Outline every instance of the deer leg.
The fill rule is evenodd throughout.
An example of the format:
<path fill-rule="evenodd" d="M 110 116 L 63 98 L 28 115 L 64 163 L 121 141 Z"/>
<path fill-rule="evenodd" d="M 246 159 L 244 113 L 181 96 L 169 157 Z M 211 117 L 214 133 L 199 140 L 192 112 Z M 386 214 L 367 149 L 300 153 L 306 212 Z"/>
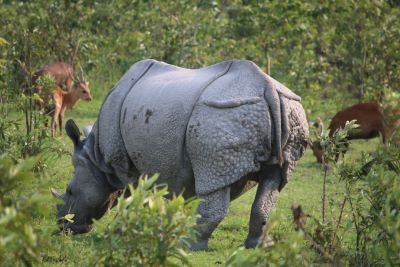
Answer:
<path fill-rule="evenodd" d="M 245 244 L 245 248 L 254 248 L 262 242 L 263 236 L 263 227 L 266 223 L 270 212 L 275 206 L 279 195 L 279 189 L 281 182 L 281 168 L 277 165 L 273 165 L 263 172 L 259 179 L 259 184 L 257 190 L 256 196 L 252 206 L 249 224 L 249 232 Z"/>
<path fill-rule="evenodd" d="M 198 232 L 197 238 L 197 242 L 191 245 L 191 250 L 204 250 L 208 248 L 208 241 L 212 234 L 212 233 L 225 216 L 228 210 L 230 199 L 230 187 L 226 187 L 221 189 L 217 191 L 204 196 L 199 197 L 203 199 L 198 208 L 198 212 L 201 217 L 197 220 L 197 224 L 196 229 Z"/>
<path fill-rule="evenodd" d="M 54 116 L 52 116 L 51 119 L 51 134 L 53 138 L 54 136 L 54 127 L 55 121 L 54 120 Z"/>
<path fill-rule="evenodd" d="M 60 113 L 59 116 L 59 126 L 60 134 L 62 137 L 63 133 L 63 122 L 65 110 L 65 108 L 63 108 Z"/>
<path fill-rule="evenodd" d="M 51 126 L 52 137 L 55 137 L 57 129 L 57 121 L 59 120 L 59 116 L 61 107 L 59 105 L 55 105 L 55 109 L 52 117 Z"/>
<path fill-rule="evenodd" d="M 61 137 L 63 135 L 62 130 L 62 123 L 63 119 L 61 114 L 59 114 L 59 126 L 58 124 L 60 133 Z"/>

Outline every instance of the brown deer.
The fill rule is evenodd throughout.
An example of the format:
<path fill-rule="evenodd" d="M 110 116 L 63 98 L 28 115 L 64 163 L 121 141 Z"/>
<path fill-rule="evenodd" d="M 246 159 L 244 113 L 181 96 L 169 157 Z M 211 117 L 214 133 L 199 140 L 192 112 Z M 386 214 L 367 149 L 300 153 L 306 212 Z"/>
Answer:
<path fill-rule="evenodd" d="M 382 142 L 386 144 L 396 129 L 400 124 L 400 120 L 391 121 L 389 124 L 382 113 L 379 104 L 374 102 L 367 103 L 363 103 L 355 105 L 338 112 L 332 119 L 329 128 L 329 135 L 331 138 L 337 130 L 344 127 L 347 121 L 355 120 L 359 127 L 356 131 L 350 132 L 347 138 L 348 140 L 359 139 L 370 139 L 382 135 Z M 323 152 L 320 144 L 319 137 L 324 127 L 321 119 L 318 117 L 317 126 L 319 129 L 319 133 L 315 132 L 314 133 L 317 140 L 313 141 L 309 140 L 309 145 L 311 148 L 319 163 L 322 163 Z M 400 113 L 397 109 L 394 113 Z"/>
<path fill-rule="evenodd" d="M 74 81 L 74 70 L 72 66 L 66 63 L 60 62 L 56 63 L 49 64 L 38 70 L 34 73 L 32 79 L 32 83 L 35 87 L 36 93 L 41 94 L 43 90 L 37 84 L 37 80 L 41 77 L 47 75 L 51 76 L 54 78 L 56 86 L 57 86 L 66 91 L 71 91 Z"/>
<path fill-rule="evenodd" d="M 80 76 L 78 79 L 74 74 L 74 70 L 72 66 L 66 63 L 59 62 L 57 63 L 49 64 L 38 70 L 34 74 L 32 78 L 32 83 L 34 86 L 34 91 L 40 95 L 43 101 L 40 106 L 52 117 L 51 122 L 51 129 L 52 135 L 54 138 L 57 128 L 57 123 L 59 126 L 61 135 L 62 133 L 62 123 L 66 109 L 71 109 L 79 99 L 89 101 L 92 99 L 89 87 L 89 82 L 85 81 L 85 80 L 82 68 L 80 70 Z M 48 75 L 53 77 L 55 81 L 55 89 L 50 94 L 43 92 L 42 88 L 37 85 L 37 80 L 44 75 Z M 49 105 L 50 99 L 53 99 L 53 105 Z"/>
<path fill-rule="evenodd" d="M 57 129 L 57 124 L 58 124 L 60 131 L 61 136 L 62 134 L 62 123 L 64 118 L 64 114 L 67 109 L 71 109 L 76 103 L 80 99 L 87 101 L 91 101 L 92 97 L 90 93 L 89 82 L 81 82 L 73 86 L 71 92 L 66 92 L 58 87 L 52 92 L 52 96 L 54 105 L 54 109 L 49 113 L 52 117 L 51 122 L 51 132 L 53 137 L 55 136 Z"/>
<path fill-rule="evenodd" d="M 52 93 L 43 92 L 43 88 L 37 84 L 39 78 L 46 75 L 50 76 L 54 78 L 55 84 L 55 88 L 59 88 L 65 91 L 70 92 L 74 86 L 79 87 L 86 87 L 80 84 L 85 82 L 82 68 L 80 68 L 80 77 L 74 76 L 74 68 L 70 65 L 66 63 L 62 62 L 55 63 L 49 64 L 40 69 L 36 71 L 32 77 L 32 83 L 34 87 L 34 92 L 38 94 L 42 99 L 42 103 L 37 103 L 40 107 L 45 109 L 46 111 L 50 111 L 48 105 L 49 105 L 49 101 L 52 97 Z"/>

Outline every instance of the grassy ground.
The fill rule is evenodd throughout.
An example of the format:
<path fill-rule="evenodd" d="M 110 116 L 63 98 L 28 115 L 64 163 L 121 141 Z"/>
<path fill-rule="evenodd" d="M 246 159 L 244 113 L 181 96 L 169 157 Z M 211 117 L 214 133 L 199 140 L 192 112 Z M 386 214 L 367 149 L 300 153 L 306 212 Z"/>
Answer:
<path fill-rule="evenodd" d="M 283 236 L 293 230 L 291 210 L 291 204 L 301 204 L 305 212 L 319 218 L 321 213 L 322 172 L 321 167 L 317 164 L 311 151 L 307 150 L 305 156 L 299 161 L 298 166 L 288 184 L 281 193 L 277 206 L 272 216 L 279 219 L 279 225 L 271 234 L 276 237 Z M 218 227 L 209 243 L 209 250 L 202 252 L 194 252 L 190 254 L 190 259 L 194 266 L 215 266 L 220 264 L 238 247 L 242 246 L 247 234 L 249 215 L 251 206 L 255 193 L 254 189 L 231 203 L 229 214 Z M 90 254 L 96 242 L 93 232 L 100 230 L 96 228 L 92 233 L 67 239 L 59 240 L 64 237 L 56 237 L 48 241 L 61 248 L 58 255 L 49 254 L 43 263 L 49 266 L 74 266 L 81 265 Z M 49 161 L 48 172 L 51 186 L 64 191 L 71 178 L 73 169 L 72 169 L 70 156 L 66 155 L 58 159 Z M 66 118 L 74 118 L 80 127 L 95 121 L 97 113 L 105 94 L 94 90 L 93 95 L 96 100 L 90 103 L 78 103 L 75 109 L 66 113 Z M 355 141 L 346 157 L 350 160 L 360 156 L 360 150 L 373 150 L 379 141 L 376 139 L 372 141 Z M 329 174 L 327 191 L 333 200 L 333 206 L 338 206 L 337 203 L 341 200 L 342 186 L 334 175 Z M 37 227 L 43 231 L 52 230 L 55 223 L 54 216 L 38 221 Z M 64 133 L 64 137 L 57 137 L 60 141 L 66 144 L 68 150 L 72 151 L 72 145 Z M 100 221 L 105 225 L 112 216 L 112 212 Z M 344 216 L 343 221 L 351 220 L 348 211 Z M 54 203 L 48 203 L 48 209 L 54 209 Z M 351 242 L 350 238 L 343 242 Z"/>

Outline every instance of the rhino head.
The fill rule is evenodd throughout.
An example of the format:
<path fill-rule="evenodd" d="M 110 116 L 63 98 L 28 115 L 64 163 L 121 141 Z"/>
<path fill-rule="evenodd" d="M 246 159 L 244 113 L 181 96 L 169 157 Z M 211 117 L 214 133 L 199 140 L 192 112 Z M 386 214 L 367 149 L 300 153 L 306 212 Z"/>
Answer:
<path fill-rule="evenodd" d="M 93 223 L 93 219 L 100 219 L 111 206 L 115 199 L 114 195 L 115 191 L 107 184 L 105 176 L 90 160 L 88 154 L 90 150 L 84 147 L 91 144 L 86 144 L 85 140 L 80 140 L 80 131 L 73 120 L 68 120 L 65 127 L 67 133 L 74 145 L 74 152 L 72 158 L 74 169 L 74 174 L 72 179 L 67 188 L 65 193 L 61 195 L 52 190 L 53 196 L 61 199 L 64 203 L 57 205 L 58 214 L 57 217 L 59 226 L 62 231 L 70 231 L 74 234 L 85 233 L 90 231 Z M 75 216 L 69 221 L 64 219 L 66 214 L 72 214 Z"/>

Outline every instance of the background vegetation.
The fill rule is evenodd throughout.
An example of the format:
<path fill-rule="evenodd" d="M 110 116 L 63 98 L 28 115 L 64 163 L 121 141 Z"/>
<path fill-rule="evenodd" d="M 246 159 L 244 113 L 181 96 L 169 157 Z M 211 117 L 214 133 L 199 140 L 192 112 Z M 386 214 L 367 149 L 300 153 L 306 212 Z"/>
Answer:
<path fill-rule="evenodd" d="M 90 83 L 94 100 L 90 104 L 81 103 L 66 116 L 75 118 L 81 126 L 94 122 L 103 98 L 132 63 L 145 58 L 153 58 L 184 67 L 195 68 L 234 58 L 252 60 L 265 71 L 301 96 L 310 120 L 320 116 L 327 122 L 340 108 L 371 99 L 383 99 L 385 95 L 397 94 L 400 86 L 400 6 L 397 1 L 387 0 L 353 1 L 272 1 L 230 0 L 210 1 L 200 0 L 160 1 L 85 1 L 81 0 L 37 1 L 16 1 L 0 0 L 0 112 L 0 187 L 0 265 L 36 265 L 90 265 L 90 256 L 102 255 L 107 227 L 113 227 L 115 211 L 105 217 L 94 232 L 88 235 L 76 237 L 49 237 L 55 228 L 54 202 L 45 200 L 50 186 L 64 190 L 71 176 L 71 144 L 65 137 L 49 138 L 49 131 L 42 126 L 46 116 L 31 106 L 34 99 L 30 77 L 35 70 L 51 62 L 64 61 L 83 68 Z M 327 180 L 328 208 L 327 221 L 319 226 L 321 217 L 321 194 L 323 173 L 309 151 L 300 162 L 292 180 L 284 190 L 268 230 L 277 242 L 276 248 L 233 252 L 241 245 L 245 237 L 253 190 L 234 203 L 229 216 L 218 229 L 210 243 L 210 251 L 193 253 L 187 258 L 196 266 L 219 264 L 242 266 L 253 263 L 263 265 L 267 261 L 276 265 L 303 264 L 395 265 L 399 263 L 400 231 L 399 226 L 399 173 L 395 166 L 399 159 L 399 144 L 394 140 L 389 148 L 381 148 L 376 140 L 372 142 L 361 141 L 354 143 L 342 166 L 330 169 Z M 302 204 L 302 212 L 310 218 L 304 228 L 293 229 L 292 203 Z M 368 173 L 363 173 L 366 163 L 372 161 Z M 316 233 L 324 233 L 326 237 L 320 239 Z M 115 244 L 126 241 L 116 239 Z"/>

